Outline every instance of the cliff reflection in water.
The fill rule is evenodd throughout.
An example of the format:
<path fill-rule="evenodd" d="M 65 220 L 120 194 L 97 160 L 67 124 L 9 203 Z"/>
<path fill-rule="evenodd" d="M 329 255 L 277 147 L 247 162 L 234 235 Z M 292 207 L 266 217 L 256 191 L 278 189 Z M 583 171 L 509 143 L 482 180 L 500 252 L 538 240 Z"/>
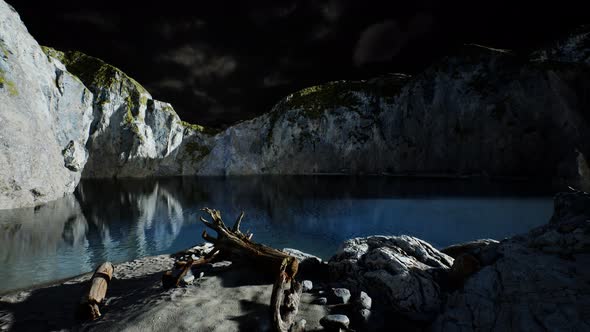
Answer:
<path fill-rule="evenodd" d="M 98 264 L 106 260 L 117 262 L 181 250 L 201 241 L 200 235 L 203 228 L 198 219 L 204 206 L 220 209 L 227 220 L 232 221 L 242 209 L 247 213 L 242 226 L 253 231 L 255 240 L 280 248 L 294 247 L 326 257 L 333 253 L 340 242 L 347 238 L 377 234 L 408 234 L 420 237 L 438 246 L 484 237 L 500 238 L 525 231 L 548 220 L 552 211 L 551 190 L 522 185 L 443 180 L 405 180 L 383 177 L 282 177 L 190 178 L 173 178 L 130 180 L 82 180 L 75 195 L 32 209 L 0 210 L 0 291 L 33 285 L 90 271 Z"/>

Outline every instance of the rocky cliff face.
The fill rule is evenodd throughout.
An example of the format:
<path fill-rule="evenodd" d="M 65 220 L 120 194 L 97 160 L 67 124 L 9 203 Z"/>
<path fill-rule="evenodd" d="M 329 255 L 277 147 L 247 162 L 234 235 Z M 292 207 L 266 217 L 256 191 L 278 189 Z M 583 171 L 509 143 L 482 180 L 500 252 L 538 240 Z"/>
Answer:
<path fill-rule="evenodd" d="M 542 59 L 514 55 L 506 51 L 473 46 L 467 47 L 462 54 L 446 58 L 417 77 L 396 75 L 364 82 L 336 82 L 303 90 L 285 98 L 269 114 L 237 125 L 216 136 L 209 156 L 204 158 L 199 168 L 200 172 L 222 174 L 279 173 L 369 173 L 470 175 L 475 174 L 530 176 L 576 176 L 576 148 L 587 149 L 590 101 L 585 96 L 590 86 L 590 71 L 584 51 L 567 44 L 571 57 Z M 590 39 L 586 34 L 578 39 L 586 42 Z"/>
<path fill-rule="evenodd" d="M 14 9 L 4 2 L 0 0 L 0 209 L 5 209 L 34 205 L 56 199 L 75 190 L 87 159 L 87 152 L 85 147 L 92 118 L 91 104 L 93 96 L 76 77 L 68 73 L 62 64 L 46 56 L 39 45 L 30 35 Z"/>
<path fill-rule="evenodd" d="M 117 68 L 105 63 L 101 60 L 78 52 L 60 52 L 45 46 L 44 51 L 51 57 L 60 61 L 94 93 L 93 108 L 94 119 L 90 128 L 90 135 L 87 146 L 91 154 L 83 173 L 83 177 L 92 178 L 117 177 L 136 177 L 192 174 L 196 173 L 193 162 L 202 152 L 202 145 L 198 141 L 204 139 L 206 130 L 202 126 L 188 124 L 180 119 L 170 104 L 154 100 L 149 93 L 137 82 Z"/>
<path fill-rule="evenodd" d="M 315 173 L 427 175 L 435 173 L 456 176 L 469 175 L 562 177 L 571 178 L 587 174 L 587 158 L 590 154 L 590 100 L 585 96 L 590 87 L 590 34 L 583 28 L 568 38 L 528 55 L 517 55 L 507 51 L 472 45 L 442 60 L 416 77 L 398 74 L 357 82 L 338 81 L 303 89 L 284 98 L 269 113 L 218 132 L 181 121 L 171 105 L 153 99 L 143 87 L 120 70 L 97 59 L 78 52 L 60 52 L 45 47 L 45 57 L 12 8 L 2 2 L 2 57 L 0 61 L 3 137 L 1 207 L 15 207 L 50 200 L 74 189 L 81 172 L 88 178 L 184 175 L 307 174 Z"/>
<path fill-rule="evenodd" d="M 589 33 L 582 30 L 567 39 L 528 55 L 516 55 L 508 51 L 471 45 L 437 63 L 416 77 L 396 74 L 359 82 L 334 82 L 301 90 L 280 101 L 271 112 L 257 118 L 239 123 L 219 133 L 182 123 L 168 104 L 153 101 L 143 88 L 123 73 L 95 59 L 76 53 L 57 56 L 95 93 L 94 110 L 95 117 L 88 146 L 91 156 L 84 177 L 169 175 L 241 175 L 246 174 L 375 173 L 423 175 L 427 174 L 516 176 L 577 177 L 577 150 L 590 155 L 590 100 L 584 95 L 590 87 Z"/>

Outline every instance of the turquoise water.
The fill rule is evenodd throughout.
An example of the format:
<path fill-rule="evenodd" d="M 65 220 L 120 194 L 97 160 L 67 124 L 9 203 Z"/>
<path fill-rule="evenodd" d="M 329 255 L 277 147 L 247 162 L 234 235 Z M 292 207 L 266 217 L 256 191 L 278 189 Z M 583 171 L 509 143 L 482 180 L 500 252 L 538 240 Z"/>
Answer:
<path fill-rule="evenodd" d="M 175 252 L 202 242 L 200 235 L 204 227 L 199 220 L 202 206 L 219 209 L 228 224 L 232 224 L 241 210 L 246 212 L 241 228 L 255 233 L 253 240 L 279 248 L 294 247 L 328 259 L 344 239 L 377 234 L 390 235 L 408 234 L 419 237 L 440 248 L 454 243 L 481 238 L 502 238 L 527 231 L 533 227 L 547 222 L 551 215 L 553 190 L 524 183 L 484 183 L 479 181 L 407 179 L 384 177 L 325 177 L 168 178 L 147 180 L 120 180 L 82 181 L 75 195 L 35 208 L 0 211 L 0 292 L 30 286 L 87 272 L 103 261 L 121 262 L 141 257 Z"/>

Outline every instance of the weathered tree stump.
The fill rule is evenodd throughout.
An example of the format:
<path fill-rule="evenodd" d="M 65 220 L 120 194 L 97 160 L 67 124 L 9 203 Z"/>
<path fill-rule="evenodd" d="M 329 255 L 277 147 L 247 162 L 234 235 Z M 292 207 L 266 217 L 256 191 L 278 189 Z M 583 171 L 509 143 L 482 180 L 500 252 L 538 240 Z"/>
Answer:
<path fill-rule="evenodd" d="M 103 302 L 106 296 L 107 289 L 112 277 L 114 270 L 113 265 L 109 262 L 105 262 L 96 269 L 91 279 L 91 282 L 88 294 L 83 297 L 80 306 L 80 311 L 82 315 L 82 318 L 94 320 L 100 317 L 101 313 L 98 306 Z"/>

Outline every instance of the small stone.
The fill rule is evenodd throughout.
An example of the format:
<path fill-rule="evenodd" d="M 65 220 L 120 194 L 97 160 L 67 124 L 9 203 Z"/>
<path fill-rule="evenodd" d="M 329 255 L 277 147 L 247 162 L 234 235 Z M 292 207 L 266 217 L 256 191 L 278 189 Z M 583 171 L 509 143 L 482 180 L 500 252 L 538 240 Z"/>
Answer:
<path fill-rule="evenodd" d="M 307 323 L 305 319 L 301 319 L 301 320 L 295 323 L 294 324 L 291 328 L 290 331 L 305 331 L 305 329 L 306 323 Z"/>
<path fill-rule="evenodd" d="M 358 312 L 360 320 L 365 324 L 369 321 L 371 313 L 372 312 L 368 309 L 360 309 Z"/>
<path fill-rule="evenodd" d="M 332 315 L 327 315 L 320 319 L 320 323 L 324 328 L 332 330 L 341 329 L 347 329 L 350 323 L 350 322 L 349 318 L 345 315 L 339 314 L 334 314 Z"/>
<path fill-rule="evenodd" d="M 186 275 L 182 278 L 182 282 L 184 285 L 188 285 L 192 284 L 195 279 L 195 277 L 191 271 L 189 270 Z"/>
<path fill-rule="evenodd" d="M 232 263 L 231 261 L 219 261 L 221 262 L 209 263 L 204 266 L 209 270 L 213 272 L 220 272 L 228 270 L 231 267 Z"/>
<path fill-rule="evenodd" d="M 348 289 L 344 288 L 333 288 L 329 297 L 329 302 L 333 304 L 345 304 L 349 302 L 351 295 L 350 291 Z"/>
<path fill-rule="evenodd" d="M 199 256 L 198 256 L 194 254 L 192 254 L 191 257 L 192 260 L 196 260 L 199 259 Z"/>
<path fill-rule="evenodd" d="M 316 299 L 313 302 L 313 304 L 324 305 L 326 305 L 328 301 L 326 297 L 320 297 Z"/>
<path fill-rule="evenodd" d="M 371 309 L 372 304 L 372 300 L 371 297 L 369 297 L 367 293 L 363 291 L 361 291 L 358 299 L 358 303 L 361 309 Z"/>
<path fill-rule="evenodd" d="M 308 292 L 312 290 L 313 289 L 313 285 L 312 281 L 308 280 L 304 280 L 302 283 L 302 288 L 303 292 Z"/>

